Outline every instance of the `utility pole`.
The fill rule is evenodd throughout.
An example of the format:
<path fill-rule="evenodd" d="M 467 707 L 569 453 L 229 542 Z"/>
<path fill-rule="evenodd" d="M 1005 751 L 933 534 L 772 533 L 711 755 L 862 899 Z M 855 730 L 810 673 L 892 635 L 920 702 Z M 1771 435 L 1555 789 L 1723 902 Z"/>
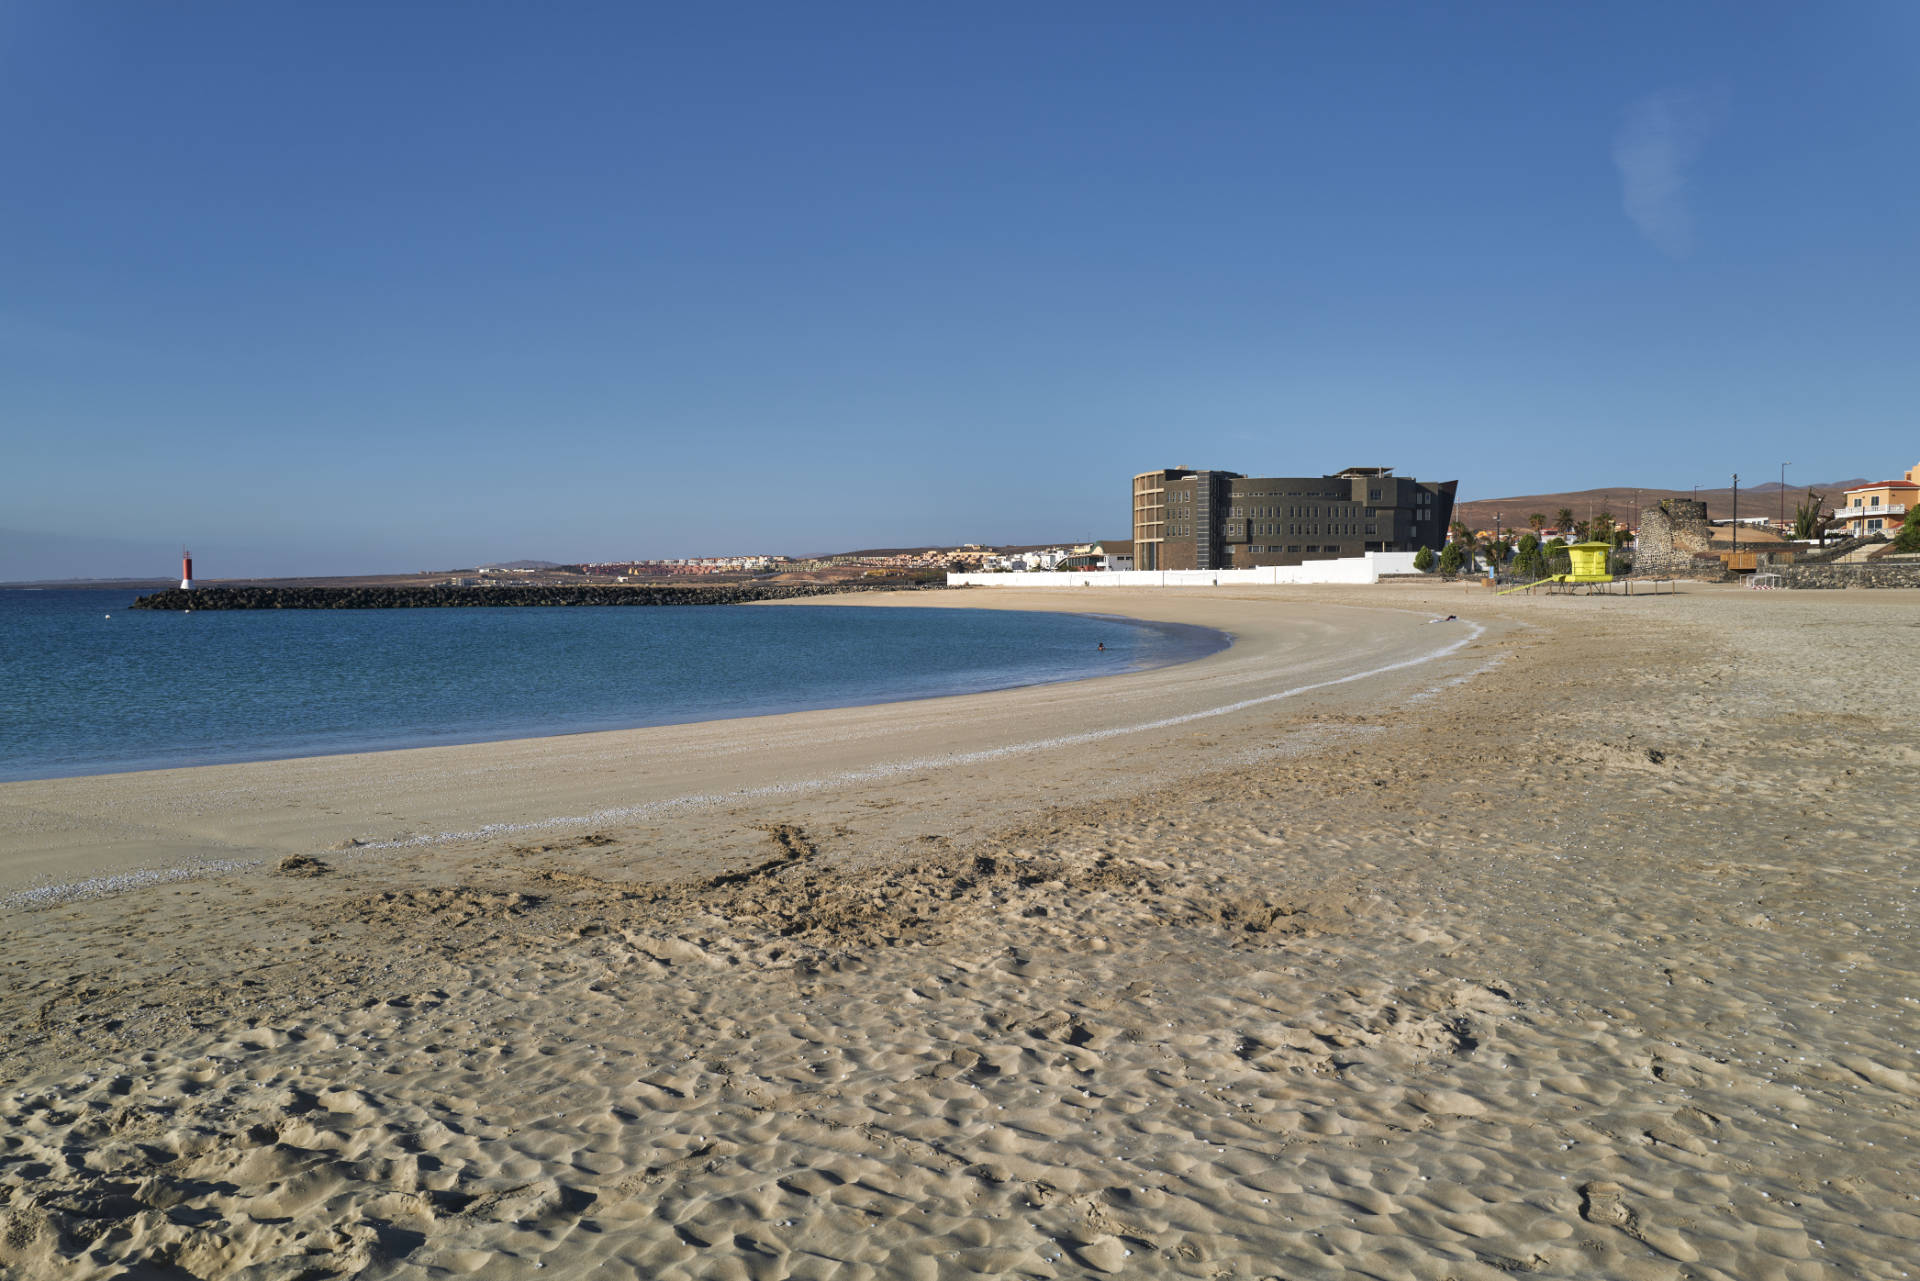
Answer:
<path fill-rule="evenodd" d="M 1738 510 L 1738 488 L 1739 476 L 1735 472 L 1732 476 L 1732 549 L 1737 556 L 1738 550 L 1738 531 L 1739 527 Z"/>
<path fill-rule="evenodd" d="M 1784 477 L 1786 468 L 1793 464 L 1786 462 L 1782 462 L 1780 470 L 1780 487 L 1779 510 L 1777 524 L 1784 534 L 1785 530 L 1784 511 L 1784 496 L 1785 492 Z"/>

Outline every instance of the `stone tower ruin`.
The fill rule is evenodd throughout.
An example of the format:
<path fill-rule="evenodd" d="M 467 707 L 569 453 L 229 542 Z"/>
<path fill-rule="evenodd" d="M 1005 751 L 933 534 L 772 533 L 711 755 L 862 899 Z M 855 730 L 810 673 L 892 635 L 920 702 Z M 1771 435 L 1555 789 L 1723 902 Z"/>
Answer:
<path fill-rule="evenodd" d="M 1633 571 L 1641 575 L 1669 576 L 1691 572 L 1695 567 L 1694 554 L 1710 551 L 1710 536 L 1706 504 L 1695 500 L 1668 498 L 1642 510 Z"/>

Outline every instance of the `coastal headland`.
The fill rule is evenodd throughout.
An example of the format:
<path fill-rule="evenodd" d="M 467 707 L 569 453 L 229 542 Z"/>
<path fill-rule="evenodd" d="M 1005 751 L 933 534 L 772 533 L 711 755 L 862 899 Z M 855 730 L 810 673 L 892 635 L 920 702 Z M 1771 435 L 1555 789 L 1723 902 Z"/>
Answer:
<path fill-rule="evenodd" d="M 1915 1265 L 1920 948 L 1912 930 L 1920 736 L 1903 710 L 1920 655 L 1882 640 L 1911 624 L 1916 592 L 1773 594 L 1687 584 L 1678 596 L 1522 599 L 1423 582 L 1363 588 L 868 594 L 858 604 L 1068 610 L 1197 623 L 1233 633 L 1233 647 L 1177 668 L 948 699 L 558 738 L 0 785 L 0 1264 L 22 1276 L 591 1275 L 670 1277 L 1261 1276 L 1757 1278 L 1900 1277 Z"/>

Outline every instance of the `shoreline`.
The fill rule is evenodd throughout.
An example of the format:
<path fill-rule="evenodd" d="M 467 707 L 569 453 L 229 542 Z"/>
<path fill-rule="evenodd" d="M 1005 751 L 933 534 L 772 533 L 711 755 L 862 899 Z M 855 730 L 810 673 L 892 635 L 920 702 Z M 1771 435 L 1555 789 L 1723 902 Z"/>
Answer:
<path fill-rule="evenodd" d="M 222 872 L 335 847 L 394 850 L 666 812 L 880 782 L 892 774 L 967 766 L 1183 725 L 1186 713 L 1215 706 L 1205 689 L 1223 666 L 1229 688 L 1253 691 L 1254 701 L 1221 710 L 1222 715 L 1260 703 L 1283 641 L 1302 628 L 1319 633 L 1306 665 L 1315 671 L 1350 657 L 1344 645 L 1327 646 L 1326 604 L 1299 603 L 1310 623 L 1293 623 L 1248 606 L 1274 597 L 1260 592 L 1216 604 L 1206 618 L 1228 620 L 1234 628 L 1188 619 L 1194 601 L 1172 594 L 1149 602 L 1118 591 L 1063 601 L 1048 592 L 988 601 L 944 597 L 932 607 L 923 593 L 875 594 L 856 605 L 828 597 L 780 605 L 870 608 L 975 608 L 1051 613 L 1111 614 L 1116 603 L 1144 607 L 1125 617 L 1141 626 L 1196 626 L 1226 634 L 1229 644 L 1194 660 L 1103 676 L 924 698 L 634 728 L 0 782 L 0 905 L 16 907 L 58 896 L 58 888 L 140 873 L 179 879 L 170 869 L 196 864 Z M 545 809 L 507 803 L 472 779 L 499 776 L 569 801 Z M 57 828 L 38 849 L 5 819 L 22 810 Z M 1032 713 L 1069 716 L 1070 733 L 1036 738 L 1024 731 Z M 362 819 L 369 790 L 392 798 L 395 808 L 372 807 L 404 830 L 369 826 Z M 630 789 L 617 780 L 630 769 L 649 770 L 649 781 Z M 78 875 L 59 876 L 50 866 L 78 854 Z M 346 822 L 313 824 L 315 810 L 342 812 Z M 141 845 L 163 850 L 157 865 L 136 860 Z M 588 771 L 617 781 L 569 787 Z M 757 752 L 742 745 L 765 740 L 774 750 Z M 1334 685 L 1355 679 L 1340 665 Z M 1422 653 L 1437 638 L 1420 636 Z"/>
<path fill-rule="evenodd" d="M 457 731 L 431 740 L 403 735 L 334 748 L 305 744 L 293 749 L 268 748 L 176 764 L 126 763 L 59 773 L 0 774 L 0 789 L 10 784 L 157 773 L 222 766 L 281 763 L 340 756 L 357 756 L 426 749 L 467 747 L 493 743 L 532 743 L 544 740 L 832 710 L 909 703 L 1097 679 L 1103 676 L 1042 677 L 986 685 L 959 692 L 930 692 L 902 697 L 887 695 L 809 706 L 803 705 L 685 719 L 643 720 L 636 723 L 598 723 L 569 728 L 523 730 L 470 736 Z M 1126 676 L 1197 661 L 1232 645 L 1232 636 L 1217 629 L 1171 621 L 1144 620 L 1064 609 L 1040 612 L 1107 619 L 1157 634 L 1179 649 L 1160 661 L 1137 663 L 1103 675 Z M 816 607 L 860 608 L 861 604 L 840 599 L 782 598 L 741 602 L 761 609 L 806 604 Z M 979 603 L 965 608 L 997 613 L 994 605 Z M 924 599 L 907 601 L 907 607 L 927 607 Z"/>

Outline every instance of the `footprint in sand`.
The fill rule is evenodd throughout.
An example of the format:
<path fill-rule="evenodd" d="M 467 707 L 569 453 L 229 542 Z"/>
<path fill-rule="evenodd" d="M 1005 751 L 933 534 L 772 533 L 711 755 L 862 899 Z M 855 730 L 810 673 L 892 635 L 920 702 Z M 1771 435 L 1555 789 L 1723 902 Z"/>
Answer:
<path fill-rule="evenodd" d="M 1624 1189 L 1618 1184 L 1594 1180 L 1579 1187 L 1581 1199 L 1580 1214 L 1587 1222 L 1624 1229 L 1632 1228 L 1636 1217 L 1633 1210 L 1624 1201 Z"/>

